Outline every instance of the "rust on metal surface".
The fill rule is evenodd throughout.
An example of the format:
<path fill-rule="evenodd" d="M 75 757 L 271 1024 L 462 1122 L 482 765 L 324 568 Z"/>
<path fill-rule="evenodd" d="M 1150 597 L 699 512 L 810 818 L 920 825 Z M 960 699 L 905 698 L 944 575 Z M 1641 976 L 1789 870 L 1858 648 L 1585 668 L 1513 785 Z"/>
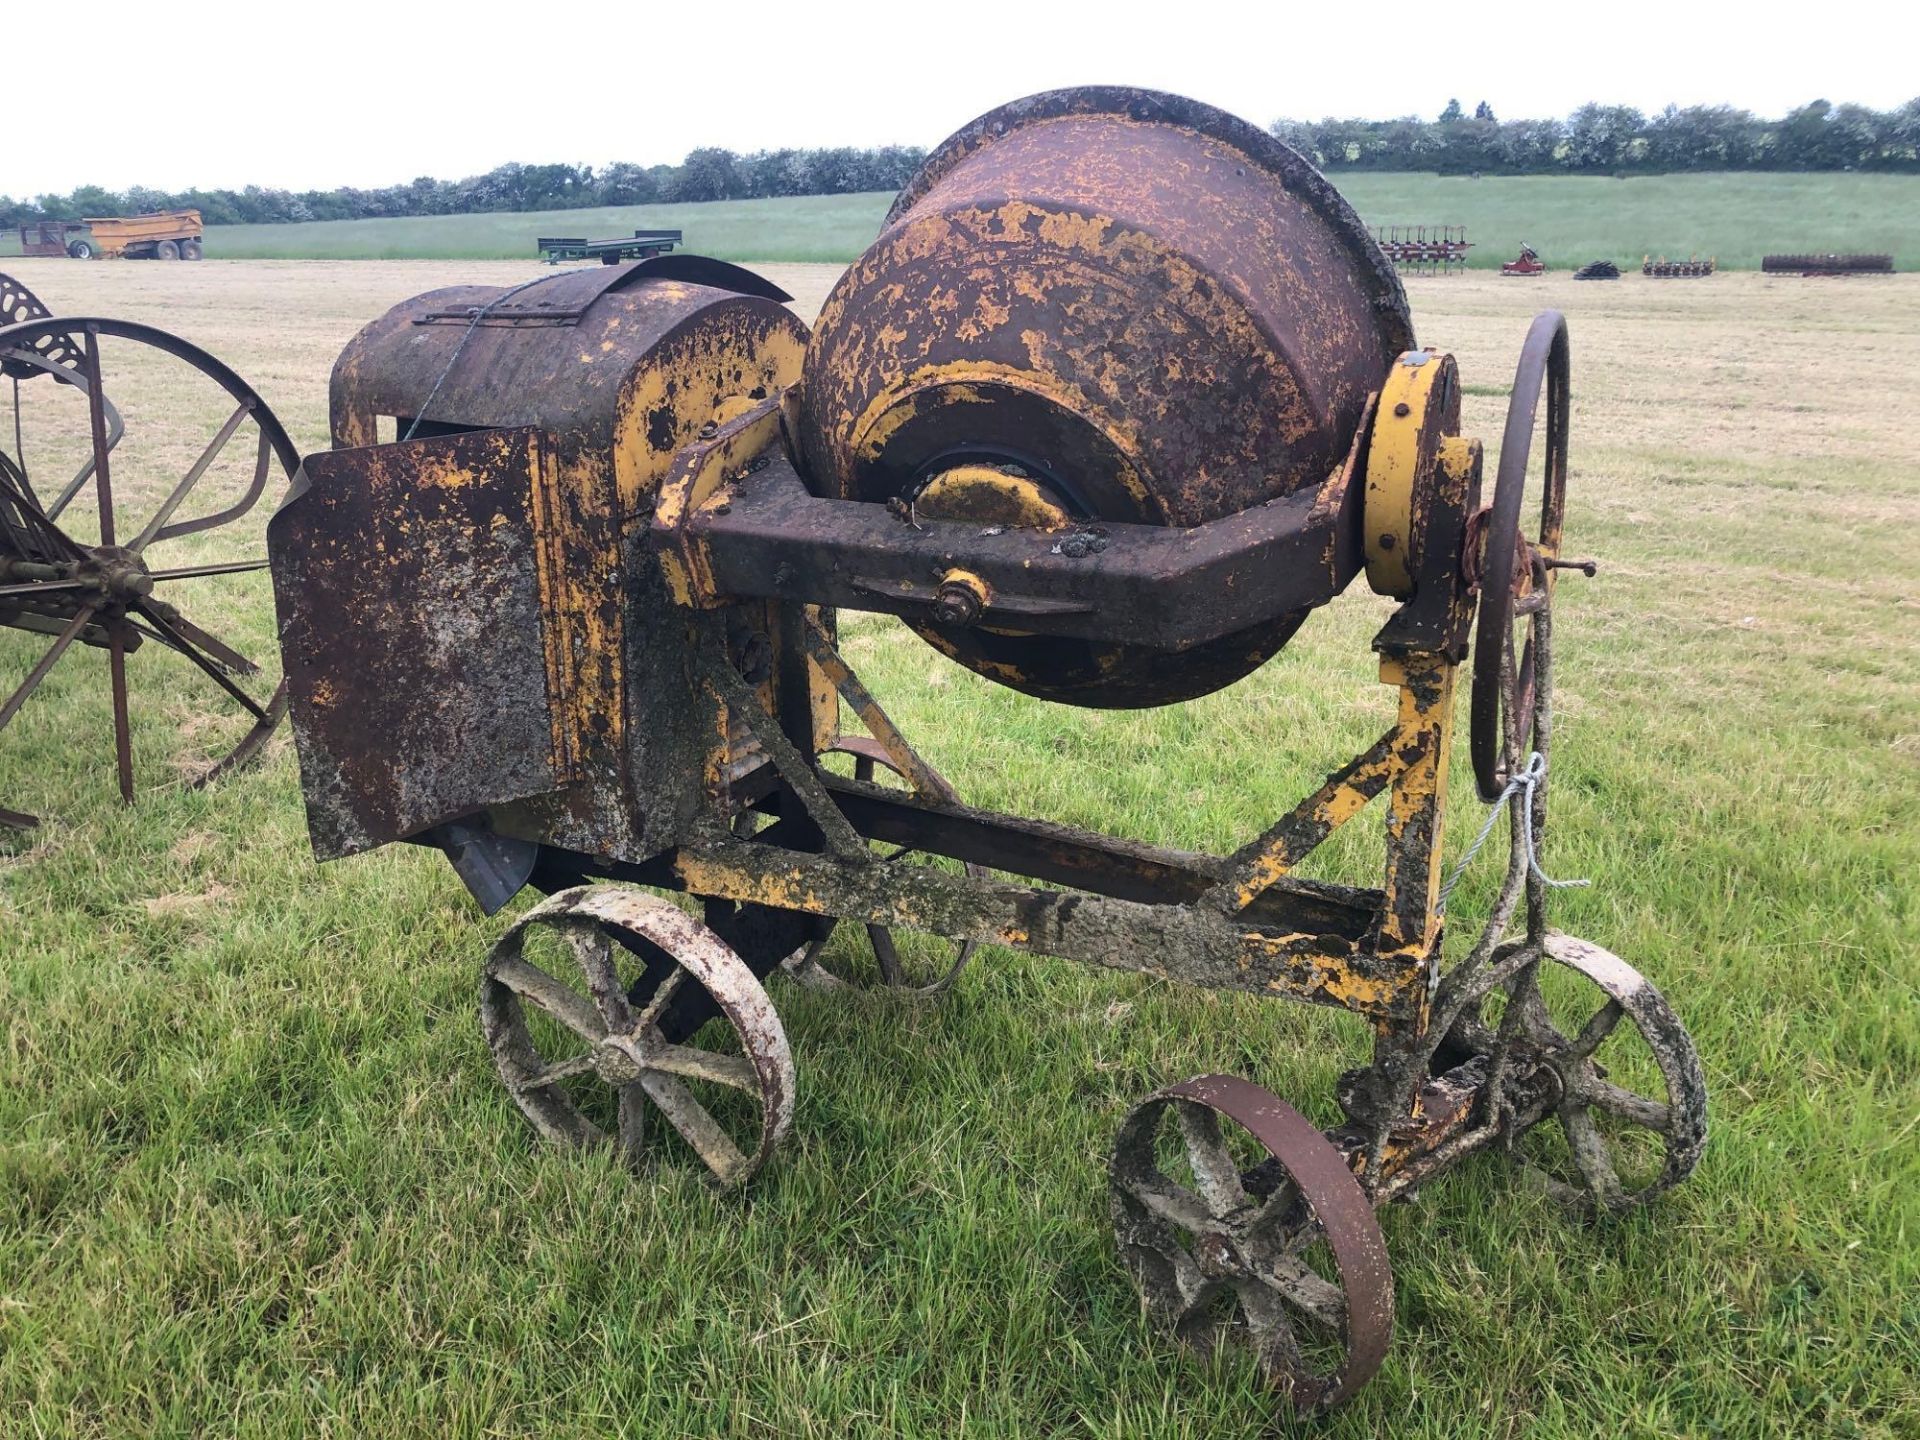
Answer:
<path fill-rule="evenodd" d="M 1388 358 L 1411 345 L 1411 325 L 1398 281 L 1347 206 L 1304 161 L 1271 138 L 1209 107 L 1152 92 L 1092 88 L 1037 96 L 985 115 L 936 150 L 896 202 L 881 236 L 844 276 L 823 307 L 809 352 L 797 441 L 817 492 L 873 502 L 936 500 L 948 471 L 995 467 L 1026 482 L 1029 507 L 1087 524 L 1193 527 L 1318 487 L 1339 468 Z M 1220 688 L 1266 660 L 1299 625 L 1290 612 L 1170 657 L 1125 644 L 1031 638 L 1013 615 L 1001 626 L 915 625 L 942 652 L 1017 689 L 1086 706 L 1160 704 Z"/>

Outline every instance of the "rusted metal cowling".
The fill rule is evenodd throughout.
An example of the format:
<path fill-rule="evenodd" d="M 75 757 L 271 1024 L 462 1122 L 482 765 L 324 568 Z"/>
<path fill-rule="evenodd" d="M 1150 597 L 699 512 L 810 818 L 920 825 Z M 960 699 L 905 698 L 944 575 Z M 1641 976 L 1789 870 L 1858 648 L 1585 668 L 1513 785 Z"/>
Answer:
<path fill-rule="evenodd" d="M 919 514 L 1075 529 L 1104 520 L 1190 527 L 1323 482 L 1345 459 L 1368 401 L 1395 355 L 1413 345 L 1406 300 L 1392 269 L 1345 202 L 1309 163 L 1262 131 L 1199 102 L 1129 88 L 1050 91 L 991 111 L 940 145 L 897 198 L 878 239 L 839 282 L 818 318 L 806 360 L 798 425 L 801 454 L 815 487 L 850 499 L 908 501 Z M 1302 610 L 1177 654 L 944 624 L 919 627 L 924 638 L 971 669 L 1033 695 L 1094 707 L 1166 704 L 1226 686 L 1266 661 L 1300 625 Z"/>

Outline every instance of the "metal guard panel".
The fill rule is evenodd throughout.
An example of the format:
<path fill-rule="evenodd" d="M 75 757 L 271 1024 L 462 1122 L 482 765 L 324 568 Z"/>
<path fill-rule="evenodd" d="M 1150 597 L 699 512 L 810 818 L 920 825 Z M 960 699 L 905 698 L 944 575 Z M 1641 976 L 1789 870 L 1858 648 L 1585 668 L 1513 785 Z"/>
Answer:
<path fill-rule="evenodd" d="M 484 431 L 312 455 L 304 461 L 302 481 L 269 525 L 269 546 L 287 684 L 313 848 L 321 860 L 358 853 L 485 808 L 552 792 L 568 778 L 569 765 L 548 651 L 557 634 L 542 544 L 554 494 L 550 440 L 536 428 Z"/>

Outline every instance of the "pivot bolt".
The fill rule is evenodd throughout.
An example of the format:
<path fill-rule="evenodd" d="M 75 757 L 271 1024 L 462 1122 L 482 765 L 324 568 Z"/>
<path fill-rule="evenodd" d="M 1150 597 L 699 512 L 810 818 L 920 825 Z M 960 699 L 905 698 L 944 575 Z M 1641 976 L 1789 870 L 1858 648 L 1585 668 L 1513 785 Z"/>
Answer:
<path fill-rule="evenodd" d="M 967 626 L 976 622 L 987 605 L 989 596 L 985 582 L 969 572 L 954 570 L 948 572 L 938 587 L 933 602 L 934 615 L 942 624 Z"/>

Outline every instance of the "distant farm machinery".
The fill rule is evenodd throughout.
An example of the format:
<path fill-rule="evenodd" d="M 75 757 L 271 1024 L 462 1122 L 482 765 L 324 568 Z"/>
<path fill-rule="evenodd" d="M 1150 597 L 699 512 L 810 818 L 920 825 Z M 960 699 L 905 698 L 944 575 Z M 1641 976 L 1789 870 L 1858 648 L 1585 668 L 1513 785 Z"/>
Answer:
<path fill-rule="evenodd" d="M 1466 226 L 1387 225 L 1372 227 L 1372 237 L 1401 273 L 1430 274 L 1451 274 L 1463 272 L 1467 264 L 1467 252 L 1473 245 L 1466 238 Z"/>
<path fill-rule="evenodd" d="M 1768 274 L 1795 274 L 1805 277 L 1838 277 L 1893 274 L 1894 267 L 1892 254 L 1771 254 L 1763 257 L 1762 271 Z"/>
<path fill-rule="evenodd" d="M 179 603 L 185 582 L 265 568 L 265 559 L 214 557 L 199 549 L 172 565 L 153 561 L 170 543 L 229 525 L 248 513 L 269 489 L 283 490 L 297 465 L 297 453 L 272 413 L 236 375 L 204 351 L 153 327 L 102 318 L 57 318 L 20 282 L 0 274 L 0 373 L 10 390 L 10 451 L 0 447 L 0 628 L 51 638 L 11 690 L 0 689 L 0 730 L 4 730 L 74 644 L 107 650 L 111 683 L 111 725 L 120 793 L 129 802 L 135 791 L 126 657 L 148 643 L 174 652 L 200 669 L 244 720 L 244 733 L 224 742 L 195 784 L 227 772 L 257 753 L 285 710 L 282 690 L 258 685 L 259 666 L 184 614 Z M 158 367 L 170 404 L 146 429 L 159 443 L 147 446 L 108 393 L 107 372 L 120 366 L 141 373 Z M 169 471 L 172 430 L 211 394 L 225 419 L 202 449 Z M 219 464 L 243 430 L 253 442 L 250 460 L 236 468 Z M 20 828 L 35 825 L 34 816 L 0 809 L 0 824 Z M 132 450 L 141 462 L 135 475 L 123 465 Z M 117 366 L 101 361 L 110 340 Z"/>
<path fill-rule="evenodd" d="M 481 966 L 481 1030 L 507 1094 L 541 1137 L 637 1158 L 675 1147 L 722 1185 L 762 1170 L 794 1118 L 794 1057 L 764 982 L 784 966 L 809 967 L 839 920 L 872 940 L 884 982 L 943 985 L 979 942 L 1348 1011 L 1371 1023 L 1372 1053 L 1337 1084 L 1342 1121 L 1324 1130 L 1250 1080 L 1212 1074 L 1159 1088 L 1120 1122 L 1108 1168 L 1117 1249 L 1152 1317 L 1201 1347 L 1238 1337 L 1299 1410 L 1338 1405 L 1379 1367 L 1393 1327 L 1393 1288 L 1376 1210 L 1478 1152 L 1530 1159 L 1561 1198 L 1601 1213 L 1635 1207 L 1688 1175 L 1705 1143 L 1705 1084 L 1690 1040 L 1657 989 L 1619 958 L 1552 929 L 1542 855 L 1552 748 L 1553 593 L 1561 571 L 1595 569 L 1562 553 L 1571 367 L 1565 322 L 1543 314 L 1522 346 L 1489 503 L 1453 358 L 1419 345 L 1392 266 L 1328 182 L 1272 136 L 1201 104 L 1147 92 L 1102 87 L 1037 95 L 981 117 L 933 152 L 808 332 L 763 279 L 712 261 L 594 267 L 511 289 L 467 285 L 415 297 L 365 328 L 333 370 L 331 439 L 268 530 L 284 663 L 314 851 L 329 860 L 404 840 L 439 848 L 489 913 L 530 887 L 550 896 L 521 915 Z M 1215 692 L 1259 667 L 1358 576 L 1397 605 L 1372 642 L 1393 715 L 1381 736 L 1232 854 L 1200 855 L 965 805 L 896 727 L 840 646 L 838 609 L 896 615 L 958 664 L 1031 695 L 1090 708 L 1163 705 Z M 1469 758 L 1482 797 L 1510 809 L 1505 874 L 1478 936 L 1447 959 L 1443 840 L 1457 686 L 1470 674 Z M 1386 810 L 1379 886 L 1302 879 L 1300 862 L 1377 798 Z M 885 955 L 904 931 L 946 938 L 934 968 L 915 978 Z"/>
<path fill-rule="evenodd" d="M 1501 276 L 1533 277 L 1543 275 L 1547 268 L 1533 247 L 1523 242 L 1517 257 L 1513 260 L 1502 264 L 1500 270 Z"/>
<path fill-rule="evenodd" d="M 1716 260 L 1712 258 L 1702 260 L 1693 256 L 1686 260 L 1670 260 L 1663 256 L 1657 259 L 1647 255 L 1643 260 L 1642 275 L 1648 278 L 1664 279 L 1681 278 L 1705 278 L 1715 274 Z"/>

